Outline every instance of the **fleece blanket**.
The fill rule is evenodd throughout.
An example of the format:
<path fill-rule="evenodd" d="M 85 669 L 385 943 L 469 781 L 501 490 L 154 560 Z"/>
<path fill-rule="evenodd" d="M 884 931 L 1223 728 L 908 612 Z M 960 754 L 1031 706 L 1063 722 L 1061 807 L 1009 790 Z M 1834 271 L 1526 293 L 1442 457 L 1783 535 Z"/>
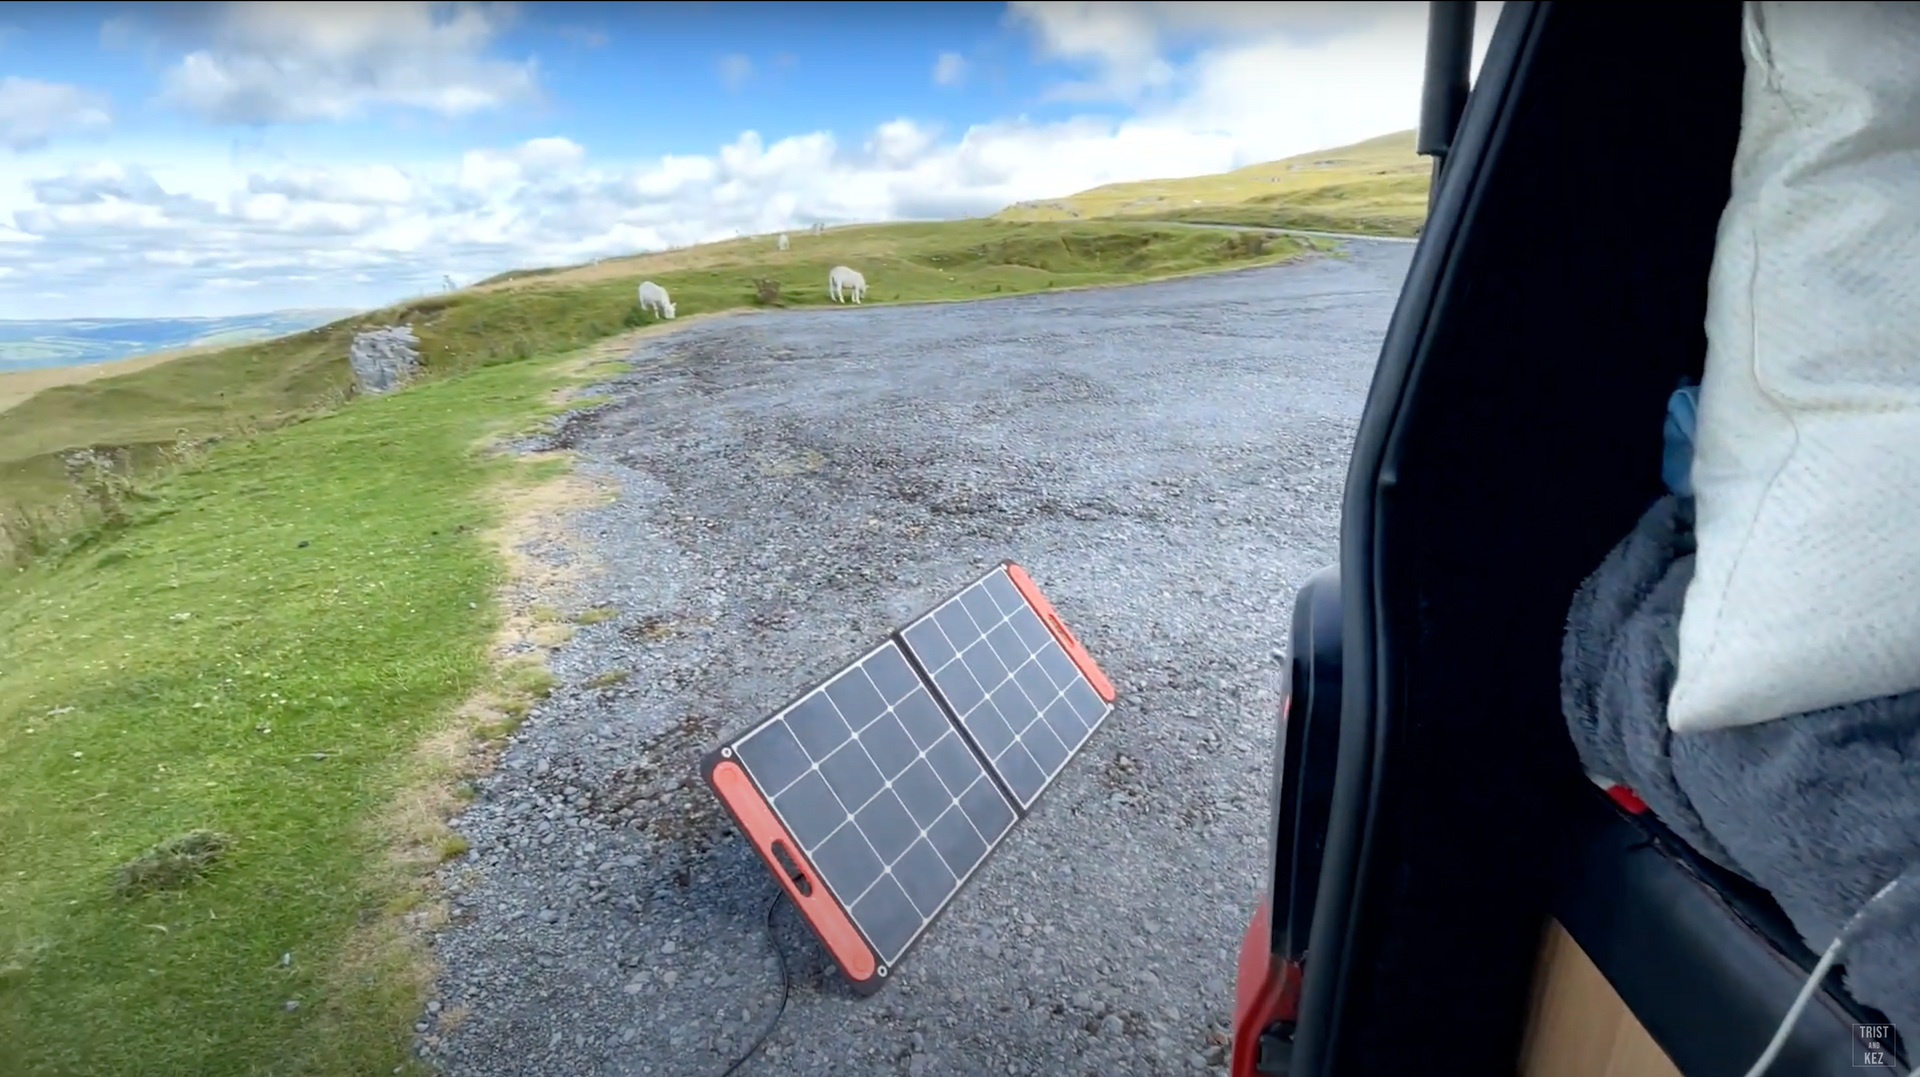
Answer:
<path fill-rule="evenodd" d="M 1920 692 L 1870 699 L 1750 725 L 1685 733 L 1670 731 L 1665 706 L 1676 675 L 1679 619 L 1694 564 L 1693 500 L 1670 494 L 1655 502 L 1578 591 L 1572 603 L 1562 653 L 1562 709 L 1584 765 L 1593 776 L 1626 784 L 1666 824 L 1702 854 L 1770 892 L 1811 950 L 1821 953 L 1884 886 L 1902 879 L 1853 929 L 1841 958 L 1845 983 L 1857 1000 L 1888 1015 L 1911 1051 L 1920 1046 L 1920 885 L 1908 884 L 1920 864 Z"/>

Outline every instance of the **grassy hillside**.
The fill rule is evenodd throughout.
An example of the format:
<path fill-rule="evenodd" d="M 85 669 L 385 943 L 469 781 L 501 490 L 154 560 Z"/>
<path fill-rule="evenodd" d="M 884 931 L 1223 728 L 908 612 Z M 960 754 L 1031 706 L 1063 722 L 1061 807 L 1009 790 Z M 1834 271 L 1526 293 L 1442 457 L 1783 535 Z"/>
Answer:
<path fill-rule="evenodd" d="M 419 334 L 429 371 L 440 373 L 566 352 L 642 324 L 634 294 L 640 279 L 652 279 L 671 290 L 680 317 L 755 305 L 757 277 L 778 282 L 780 306 L 825 306 L 827 270 L 842 262 L 863 271 L 869 283 L 868 303 L 942 301 L 1091 285 L 1121 283 L 1275 262 L 1301 253 L 1301 240 L 1129 222 L 1018 223 L 987 219 L 937 223 L 858 226 L 793 237 L 790 251 L 778 252 L 770 238 L 744 239 L 566 269 L 514 272 L 462 291 L 431 296 L 266 342 L 197 353 L 114 376 L 42 389 L 5 412 L 0 427 L 0 530 L 45 530 L 22 516 L 43 513 L 70 493 L 61 455 L 68 450 L 99 446 L 122 450 L 136 471 L 161 463 L 173 445 L 269 427 L 339 405 L 351 388 L 347 349 L 355 331 L 371 325 L 408 324 Z"/>
<path fill-rule="evenodd" d="M 228 317 L 117 319 L 0 320 L 0 373 L 92 364 L 159 351 L 193 347 L 225 346 L 273 338 L 348 316 L 352 310 L 288 310 Z"/>
<path fill-rule="evenodd" d="M 488 643 L 499 627 L 501 493 L 526 489 L 547 470 L 476 451 L 476 444 L 552 411 L 551 391 L 574 380 L 558 362 L 546 358 L 467 372 L 212 450 L 194 466 L 148 486 L 124 525 L 0 579 L 0 851 L 0 1073 L 12 1077 L 344 1077 L 418 1072 L 407 1048 L 432 969 L 411 928 L 432 923 L 424 872 L 464 847 L 443 825 L 472 745 L 502 734 L 548 682 L 539 666 L 492 667 Z"/>
<path fill-rule="evenodd" d="M 8 371 L 0 370 L 0 412 L 4 412 L 44 390 L 64 385 L 77 384 L 127 374 L 176 359 L 217 349 L 201 346 L 149 352 L 127 358 L 99 362 Z"/>
<path fill-rule="evenodd" d="M 999 219 L 1013 221 L 1164 220 L 1399 236 L 1414 236 L 1424 218 L 1432 163 L 1414 153 L 1414 131 L 1405 131 L 1346 146 L 1250 166 L 1227 173 L 1187 178 L 1112 184 L 1058 199 L 1019 203 L 998 214 Z"/>

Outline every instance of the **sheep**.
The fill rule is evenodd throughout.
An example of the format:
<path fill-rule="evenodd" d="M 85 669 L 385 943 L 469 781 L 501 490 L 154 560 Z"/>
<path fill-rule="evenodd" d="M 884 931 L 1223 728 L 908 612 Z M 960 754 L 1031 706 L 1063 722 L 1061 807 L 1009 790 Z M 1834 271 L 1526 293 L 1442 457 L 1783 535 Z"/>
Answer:
<path fill-rule="evenodd" d="M 828 288 L 830 299 L 835 302 L 845 302 L 845 296 L 850 294 L 852 303 L 860 304 L 866 288 L 866 282 L 861 274 L 847 266 L 837 266 L 830 270 Z"/>
<path fill-rule="evenodd" d="M 779 234 L 777 241 L 777 249 L 783 252 L 788 251 L 790 246 L 789 237 L 785 232 Z"/>
<path fill-rule="evenodd" d="M 666 290 L 662 287 L 649 280 L 640 284 L 638 291 L 638 299 L 640 308 L 643 313 L 652 311 L 669 320 L 675 318 L 675 307 Z"/>

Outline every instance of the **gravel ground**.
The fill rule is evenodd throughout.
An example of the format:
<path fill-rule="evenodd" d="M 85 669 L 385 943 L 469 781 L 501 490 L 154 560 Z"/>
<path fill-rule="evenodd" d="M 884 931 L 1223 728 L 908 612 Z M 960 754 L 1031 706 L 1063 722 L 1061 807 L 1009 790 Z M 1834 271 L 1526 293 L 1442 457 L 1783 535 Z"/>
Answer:
<path fill-rule="evenodd" d="M 786 1018 L 741 1074 L 1140 1074 L 1198 1072 L 1221 1065 L 1238 938 L 1258 886 L 1279 665 L 1295 587 L 1334 554 L 1344 461 L 1411 245 L 1352 242 L 1347 257 L 1162 284 L 966 304 L 740 315 L 643 344 L 605 405 L 570 420 L 550 438 L 622 491 L 616 502 L 573 517 L 576 539 L 603 564 L 585 586 L 615 617 L 583 628 L 552 657 L 562 687 L 529 717 L 457 825 L 471 849 L 446 869 L 456 915 L 434 941 L 445 967 L 418 1048 L 452 1077 L 718 1076 L 773 1017 L 781 978 L 762 923 L 777 888 L 694 774 L 697 755 L 852 659 L 898 625 L 1005 556 L 1026 565 L 1120 690 L 1113 716 L 873 999 L 854 997 L 788 907 L 776 917 L 794 982 Z"/>

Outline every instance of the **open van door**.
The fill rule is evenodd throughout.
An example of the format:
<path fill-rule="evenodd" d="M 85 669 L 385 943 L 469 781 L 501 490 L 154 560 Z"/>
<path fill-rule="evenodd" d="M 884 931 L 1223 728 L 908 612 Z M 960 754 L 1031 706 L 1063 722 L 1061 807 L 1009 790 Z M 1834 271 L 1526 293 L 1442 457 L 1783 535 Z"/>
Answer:
<path fill-rule="evenodd" d="M 1658 6 L 1507 2 L 1470 94 L 1465 89 L 1473 5 L 1434 3 L 1420 149 L 1437 159 L 1431 209 L 1383 345 L 1346 479 L 1339 560 L 1300 589 L 1275 752 L 1271 868 L 1242 944 L 1237 985 L 1232 1077 L 1402 1077 L 1409 1072 L 1537 1077 L 1742 1077 L 1766 1049 L 1817 961 L 1769 895 L 1693 852 L 1627 791 L 1602 789 L 1583 774 L 1560 711 L 1560 647 L 1571 595 L 1662 491 L 1659 429 L 1676 381 L 1702 374 L 1708 277 L 1740 129 L 1744 70 L 1740 2 Z M 1797 1019 L 1768 1072 L 1774 1077 L 1907 1073 L 1897 1038 L 1830 977 Z"/>

